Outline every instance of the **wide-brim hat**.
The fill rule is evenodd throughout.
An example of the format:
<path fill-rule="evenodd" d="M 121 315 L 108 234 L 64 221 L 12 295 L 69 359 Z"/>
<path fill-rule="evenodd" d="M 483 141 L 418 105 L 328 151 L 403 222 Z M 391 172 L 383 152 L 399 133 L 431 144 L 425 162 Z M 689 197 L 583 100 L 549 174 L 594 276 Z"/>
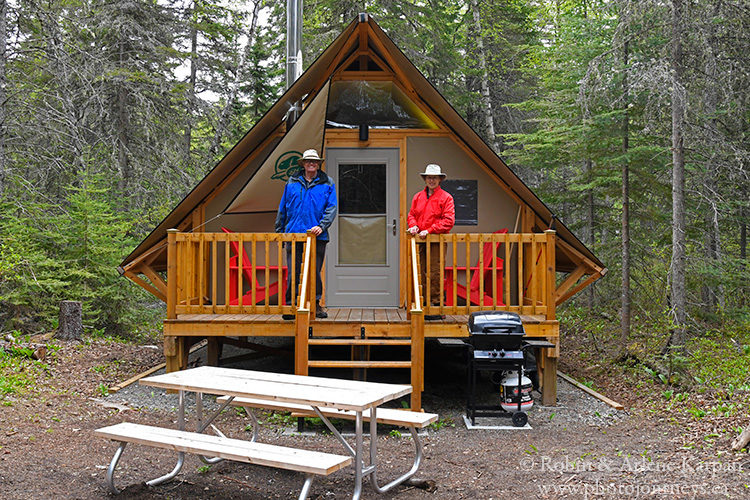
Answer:
<path fill-rule="evenodd" d="M 428 164 L 425 169 L 425 172 L 420 173 L 421 177 L 430 176 L 439 176 L 443 178 L 447 178 L 447 174 L 443 173 L 440 166 L 436 164 Z"/>
<path fill-rule="evenodd" d="M 303 161 L 309 160 L 313 160 L 321 163 L 325 160 L 320 157 L 315 149 L 307 149 L 303 154 L 297 161 L 297 165 L 301 165 Z"/>

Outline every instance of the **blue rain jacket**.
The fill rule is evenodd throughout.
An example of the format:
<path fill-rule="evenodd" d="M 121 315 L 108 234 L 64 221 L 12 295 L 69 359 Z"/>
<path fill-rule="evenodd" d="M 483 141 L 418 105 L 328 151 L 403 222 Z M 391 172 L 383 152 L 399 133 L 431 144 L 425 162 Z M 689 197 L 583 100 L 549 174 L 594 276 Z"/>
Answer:
<path fill-rule="evenodd" d="M 304 233 L 316 225 L 321 227 L 324 231 L 316 238 L 323 241 L 329 241 L 328 229 L 331 225 L 337 213 L 337 201 L 334 183 L 326 173 L 320 170 L 315 178 L 308 184 L 304 176 L 304 170 L 300 170 L 297 174 L 291 176 L 287 182 L 281 199 L 275 224 L 275 232 L 280 233 Z"/>

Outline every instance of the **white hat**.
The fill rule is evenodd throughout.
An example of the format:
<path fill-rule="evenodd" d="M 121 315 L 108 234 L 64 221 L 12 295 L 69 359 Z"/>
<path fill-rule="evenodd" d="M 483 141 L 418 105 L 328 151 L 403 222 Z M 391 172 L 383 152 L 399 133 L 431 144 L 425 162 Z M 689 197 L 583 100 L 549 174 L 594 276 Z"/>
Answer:
<path fill-rule="evenodd" d="M 440 176 L 444 178 L 448 176 L 441 171 L 441 167 L 436 164 L 427 164 L 425 171 L 419 174 L 424 177 L 427 176 Z"/>
<path fill-rule="evenodd" d="M 308 149 L 303 153 L 302 157 L 297 160 L 297 163 L 300 164 L 304 161 L 308 160 L 312 160 L 317 161 L 321 163 L 325 160 L 318 155 L 318 152 L 314 149 Z"/>

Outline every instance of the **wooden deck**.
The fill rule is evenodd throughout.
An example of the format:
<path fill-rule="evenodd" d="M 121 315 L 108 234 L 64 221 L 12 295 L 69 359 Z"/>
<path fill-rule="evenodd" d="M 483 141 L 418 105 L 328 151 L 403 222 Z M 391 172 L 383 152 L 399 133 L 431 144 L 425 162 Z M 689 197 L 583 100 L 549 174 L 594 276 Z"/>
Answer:
<path fill-rule="evenodd" d="M 197 336 L 295 336 L 295 322 L 283 320 L 280 314 L 179 314 L 176 319 L 164 321 L 164 335 Z M 328 308 L 329 317 L 325 319 L 316 319 L 310 323 L 313 337 L 361 336 L 363 327 L 365 336 L 370 337 L 409 337 L 410 320 L 406 311 L 402 308 Z M 468 315 L 445 315 L 445 319 L 425 321 L 425 338 L 450 337 L 468 337 Z M 546 320 L 543 315 L 521 315 L 527 336 L 557 338 L 559 334 L 559 325 L 557 320 Z"/>

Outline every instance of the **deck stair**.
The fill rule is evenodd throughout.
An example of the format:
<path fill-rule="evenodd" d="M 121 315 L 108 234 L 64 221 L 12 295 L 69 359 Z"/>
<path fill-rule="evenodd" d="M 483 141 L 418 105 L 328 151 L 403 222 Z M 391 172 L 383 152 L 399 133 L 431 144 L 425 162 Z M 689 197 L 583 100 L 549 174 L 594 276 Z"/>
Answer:
<path fill-rule="evenodd" d="M 390 368 L 413 369 L 411 360 L 370 360 L 370 347 L 412 347 L 411 338 L 398 338 L 366 337 L 363 332 L 360 337 L 317 337 L 311 336 L 308 340 L 308 368 L 350 368 L 354 369 L 377 368 Z M 310 351 L 315 347 L 350 347 L 350 359 L 310 359 Z M 322 352 L 331 353 L 330 348 Z"/>

